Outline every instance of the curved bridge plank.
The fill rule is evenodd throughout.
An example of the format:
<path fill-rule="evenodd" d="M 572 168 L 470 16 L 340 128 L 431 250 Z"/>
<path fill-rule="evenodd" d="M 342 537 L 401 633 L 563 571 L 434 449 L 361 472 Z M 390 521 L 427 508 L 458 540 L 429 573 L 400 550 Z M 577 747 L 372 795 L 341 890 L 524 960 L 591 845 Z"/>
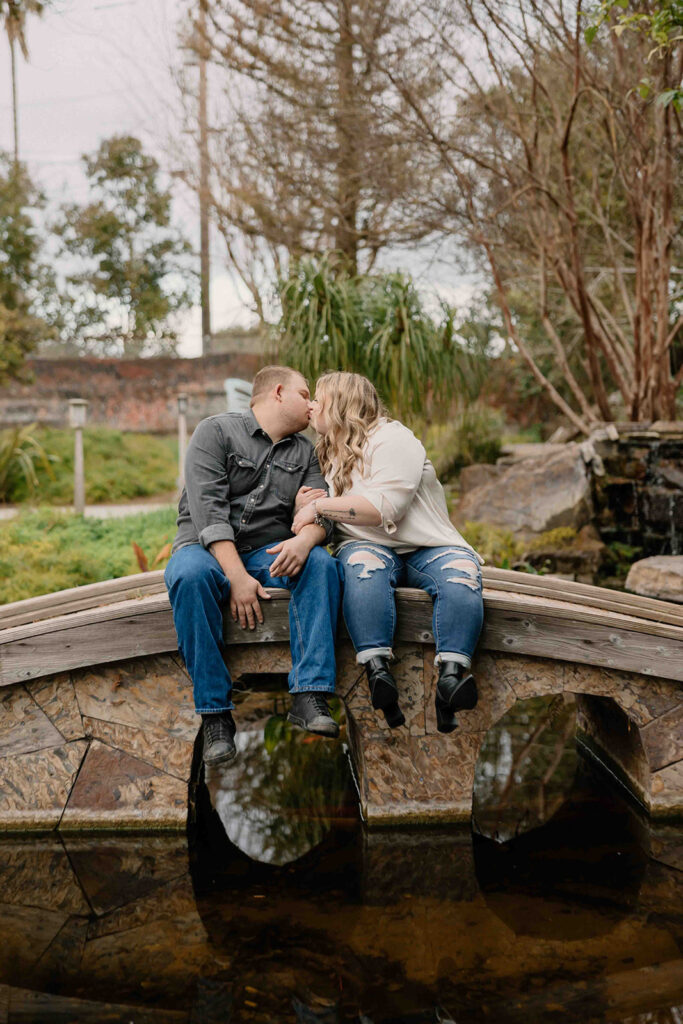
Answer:
<path fill-rule="evenodd" d="M 566 601 L 574 604 L 618 612 L 651 621 L 683 626 L 683 606 L 637 595 L 565 580 L 549 576 L 537 576 L 512 570 L 504 570 L 485 566 L 482 571 L 485 589 L 490 592 L 515 593 Z M 0 606 L 0 630 L 6 629 L 88 609 L 165 592 L 163 571 L 157 570 L 78 587 Z"/>
<path fill-rule="evenodd" d="M 534 594 L 499 591 L 486 587 L 484 593 L 486 610 L 485 629 L 479 649 L 511 652 L 626 670 L 683 682 L 683 627 L 636 616 L 632 607 L 625 613 Z M 87 665 L 110 663 L 132 657 L 178 650 L 167 593 L 161 593 L 102 605 L 0 630 L 0 687 Z M 226 615 L 224 633 L 226 644 L 275 643 L 289 639 L 288 591 L 272 590 L 272 601 L 264 605 L 264 624 L 252 631 L 242 630 Z M 398 616 L 397 641 L 433 643 L 431 628 L 431 599 L 422 591 L 398 587 Z M 666 602 L 655 602 L 665 615 L 671 606 Z"/>

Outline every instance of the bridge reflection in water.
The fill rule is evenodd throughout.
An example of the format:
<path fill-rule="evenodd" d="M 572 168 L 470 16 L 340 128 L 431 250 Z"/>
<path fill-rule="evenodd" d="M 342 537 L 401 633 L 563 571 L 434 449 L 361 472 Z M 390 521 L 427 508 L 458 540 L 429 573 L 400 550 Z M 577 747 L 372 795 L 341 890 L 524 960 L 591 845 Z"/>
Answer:
<path fill-rule="evenodd" d="M 1 841 L 0 1005 L 9 1024 L 22 1021 L 246 1022 L 392 1024 L 495 1021 L 500 1024 L 605 1020 L 644 1024 L 679 1024 L 683 1006 L 683 831 L 670 825 L 658 835 L 633 806 L 614 794 L 564 739 L 574 709 L 550 700 L 517 705 L 488 738 L 476 771 L 475 835 L 467 828 L 365 831 L 356 816 L 357 801 L 343 734 L 339 741 L 317 741 L 284 725 L 280 695 L 248 694 L 241 698 L 240 718 L 245 724 L 241 761 L 204 783 L 197 750 L 192 781 L 189 836 L 52 836 Z"/>

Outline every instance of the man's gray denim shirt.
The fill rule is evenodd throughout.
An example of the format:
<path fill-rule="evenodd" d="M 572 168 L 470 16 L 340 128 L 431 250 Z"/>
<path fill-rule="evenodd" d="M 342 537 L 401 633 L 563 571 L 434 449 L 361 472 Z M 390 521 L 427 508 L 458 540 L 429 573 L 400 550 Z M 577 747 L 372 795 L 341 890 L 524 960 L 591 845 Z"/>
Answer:
<path fill-rule="evenodd" d="M 229 540 L 243 553 L 292 537 L 291 527 L 296 494 L 302 485 L 328 490 L 311 442 L 300 434 L 293 434 L 274 444 L 250 411 L 245 413 L 229 413 L 212 416 L 200 422 L 193 433 L 185 459 L 185 486 L 180 498 L 177 522 L 178 530 L 173 545 L 173 552 L 188 544 L 199 543 L 207 548 L 216 541 Z M 332 528 L 331 523 L 327 533 L 327 542 L 331 542 Z"/>

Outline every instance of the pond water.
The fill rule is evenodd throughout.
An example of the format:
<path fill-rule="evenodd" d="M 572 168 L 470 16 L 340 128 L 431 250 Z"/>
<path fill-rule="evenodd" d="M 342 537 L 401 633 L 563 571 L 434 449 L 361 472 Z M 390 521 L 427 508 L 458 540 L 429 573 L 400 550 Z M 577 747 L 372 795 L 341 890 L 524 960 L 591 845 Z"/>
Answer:
<path fill-rule="evenodd" d="M 244 694 L 238 713 L 240 757 L 230 769 L 197 777 L 191 789 L 188 835 L 19 837 L 0 841 L 0 1021 L 6 1022 L 267 1022 L 383 1024 L 623 1021 L 632 1024 L 683 1023 L 683 828 L 648 826 L 641 813 L 579 757 L 574 742 L 574 709 L 570 700 L 538 700 L 520 703 L 488 735 L 477 769 L 473 825 L 443 829 L 366 831 L 358 818 L 356 794 L 344 738 L 331 742 L 293 731 L 284 720 L 285 702 L 278 694 Z"/>

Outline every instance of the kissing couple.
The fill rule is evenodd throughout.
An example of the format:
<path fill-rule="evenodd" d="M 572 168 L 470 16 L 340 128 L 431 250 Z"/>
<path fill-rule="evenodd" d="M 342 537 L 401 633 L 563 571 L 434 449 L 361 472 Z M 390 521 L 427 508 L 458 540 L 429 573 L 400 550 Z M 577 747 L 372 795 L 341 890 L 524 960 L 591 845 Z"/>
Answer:
<path fill-rule="evenodd" d="M 288 720 L 313 733 L 334 737 L 339 731 L 326 702 L 336 687 L 335 638 L 340 605 L 360 665 L 365 666 L 373 707 L 382 711 L 390 728 L 405 724 L 391 665 L 396 618 L 395 587 L 423 588 L 433 599 L 433 628 L 439 677 L 435 696 L 438 731 L 449 733 L 456 727 L 456 712 L 475 707 L 478 689 L 469 668 L 483 622 L 481 559 L 449 520 L 444 492 L 423 445 L 408 427 L 388 416 L 372 383 L 360 374 L 331 371 L 318 379 L 312 399 L 307 380 L 291 367 L 267 365 L 255 375 L 249 412 L 217 414 L 202 420 L 194 431 L 185 459 L 185 485 L 179 501 L 176 536 L 165 575 L 179 646 L 193 684 L 195 707 L 203 720 L 203 759 L 208 767 L 228 763 L 236 755 L 231 678 L 224 659 L 223 608 L 246 630 L 264 621 L 261 602 L 271 600 L 267 588 L 285 588 L 290 591 L 289 617 L 292 666 L 288 679 L 292 700 Z M 315 447 L 302 433 L 310 424 L 318 435 Z"/>

